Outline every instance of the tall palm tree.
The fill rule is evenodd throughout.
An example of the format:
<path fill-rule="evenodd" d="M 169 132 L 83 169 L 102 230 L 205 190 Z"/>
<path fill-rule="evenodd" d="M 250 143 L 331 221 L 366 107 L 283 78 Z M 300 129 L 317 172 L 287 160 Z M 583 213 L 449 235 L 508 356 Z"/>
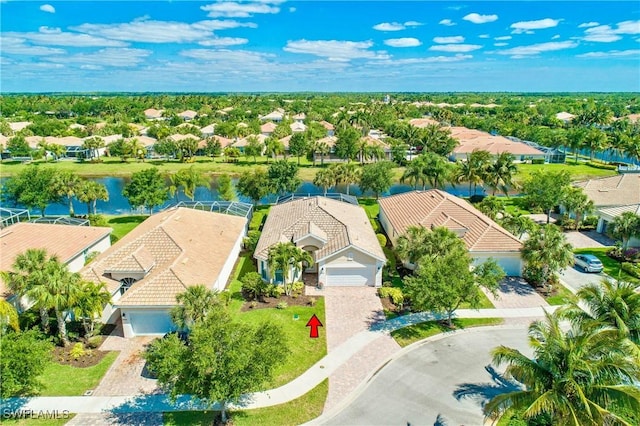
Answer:
<path fill-rule="evenodd" d="M 640 345 L 640 294 L 636 291 L 638 284 L 628 282 L 605 279 L 600 283 L 593 283 L 582 288 L 576 293 L 577 301 L 572 302 L 564 309 L 563 314 L 575 324 L 585 328 L 603 326 L 609 326 L 617 329 L 623 338 L 628 338 L 637 345 Z"/>
<path fill-rule="evenodd" d="M 93 335 L 95 326 L 95 320 L 103 311 L 105 306 L 111 302 L 111 296 L 103 282 L 99 284 L 80 279 L 78 283 L 78 297 L 73 309 L 75 316 L 80 318 L 85 330 L 85 337 L 87 338 Z"/>
<path fill-rule="evenodd" d="M 603 131 L 596 128 L 592 128 L 587 131 L 583 140 L 583 147 L 588 149 L 590 156 L 590 160 L 593 160 L 595 152 L 602 151 L 606 148 L 608 140 L 606 135 Z"/>
<path fill-rule="evenodd" d="M 487 167 L 485 180 L 492 189 L 492 195 L 494 195 L 499 188 L 505 195 L 508 195 L 508 189 L 514 185 L 513 180 L 518 171 L 517 166 L 513 163 L 514 159 L 513 155 L 507 152 L 501 152 L 494 162 Z"/>
<path fill-rule="evenodd" d="M 426 189 L 427 180 L 427 176 L 426 172 L 425 167 L 424 157 L 418 156 L 409 162 L 406 167 L 404 172 L 400 179 L 400 183 L 408 183 L 415 188 L 420 184 L 422 184 L 422 190 Z"/>
<path fill-rule="evenodd" d="M 561 269 L 570 266 L 573 262 L 573 247 L 567 241 L 560 228 L 554 225 L 546 225 L 538 228 L 529 237 L 525 242 L 522 251 L 522 257 L 527 264 L 525 270 L 525 274 L 529 274 L 530 279 L 539 285 L 546 285 L 555 274 Z"/>
<path fill-rule="evenodd" d="M 172 184 L 176 189 L 182 187 L 185 195 L 193 201 L 195 197 L 195 191 L 197 187 L 202 186 L 208 188 L 210 187 L 210 182 L 203 173 L 195 169 L 193 165 L 187 169 L 183 169 L 170 177 Z"/>
<path fill-rule="evenodd" d="M 633 385 L 640 379 L 640 363 L 627 353 L 631 344 L 627 340 L 619 339 L 615 330 L 604 328 L 572 329 L 565 333 L 560 325 L 560 315 L 547 313 L 545 321 L 536 321 L 530 325 L 528 335 L 535 356 L 529 358 L 516 349 L 500 346 L 492 350 L 493 362 L 498 366 L 506 364 L 505 376 L 522 384 L 524 389 L 497 395 L 484 406 L 486 417 L 495 418 L 509 409 L 523 411 L 524 419 L 534 419 L 541 415 L 548 415 L 554 425 L 569 425 L 573 426 L 613 424 L 628 425 L 628 423 L 611 411 L 612 403 L 635 412 L 640 412 L 640 389 Z"/>
<path fill-rule="evenodd" d="M 178 305 L 171 310 L 171 317 L 174 324 L 180 329 L 186 331 L 190 330 L 197 322 L 205 318 L 211 307 L 220 303 L 217 291 L 209 289 L 203 285 L 189 286 L 184 292 L 177 295 L 176 298 Z"/>
<path fill-rule="evenodd" d="M 282 242 L 275 245 L 269 248 L 267 261 L 272 282 L 275 277 L 276 272 L 280 271 L 282 275 L 283 285 L 286 294 L 291 295 L 291 283 L 289 279 L 292 268 L 295 276 L 299 270 L 300 271 L 302 262 L 312 265 L 313 259 L 309 253 L 297 247 L 292 242 Z"/>
<path fill-rule="evenodd" d="M 348 163 L 340 163 L 332 166 L 332 170 L 336 184 L 343 183 L 346 185 L 346 194 L 349 195 L 350 193 L 350 185 L 354 183 L 358 182 L 361 170 L 356 164 Z"/>
<path fill-rule="evenodd" d="M 436 227 L 432 231 L 422 226 L 410 226 L 402 236 L 398 237 L 396 244 L 396 250 L 400 258 L 411 264 L 418 266 L 419 263 L 425 256 L 434 257 L 442 256 L 455 250 L 464 249 L 464 243 L 455 233 L 444 227 Z"/>
<path fill-rule="evenodd" d="M 66 197 L 67 199 L 70 217 L 75 216 L 73 205 L 73 199 L 78 191 L 82 183 L 80 178 L 74 173 L 70 171 L 60 171 L 54 175 L 54 178 L 52 183 L 54 191 L 57 195 Z"/>
<path fill-rule="evenodd" d="M 451 180 L 452 171 L 453 169 L 452 164 L 440 155 L 431 152 L 427 152 L 420 155 L 423 158 L 424 172 L 430 184 L 434 188 L 442 188 L 446 182 Z"/>
<path fill-rule="evenodd" d="M 273 137 L 268 137 L 265 141 L 265 154 L 267 158 L 267 164 L 269 161 L 270 156 L 274 158 L 278 155 L 280 155 L 285 152 L 284 146 L 279 140 Z"/>
<path fill-rule="evenodd" d="M 567 141 L 569 148 L 573 150 L 574 156 L 574 160 L 577 164 L 579 150 L 583 145 L 583 141 L 586 136 L 586 132 L 585 128 L 581 126 L 573 127 L 567 132 Z"/>
<path fill-rule="evenodd" d="M 326 196 L 328 189 L 334 184 L 335 180 L 334 174 L 332 169 L 320 169 L 316 174 L 313 181 L 313 184 L 323 189 L 324 196 Z"/>
<path fill-rule="evenodd" d="M 97 212 L 97 200 L 108 201 L 109 199 L 109 194 L 105 185 L 92 180 L 85 179 L 81 183 L 77 190 L 76 196 L 78 200 L 87 204 L 87 215 L 92 213 L 95 215 Z"/>
<path fill-rule="evenodd" d="M 1 271 L 0 275 L 9 289 L 19 300 L 25 297 L 39 310 L 42 330 L 46 334 L 50 332 L 49 321 L 49 310 L 43 299 L 40 299 L 36 289 L 45 285 L 48 278 L 44 269 L 44 265 L 51 261 L 58 261 L 56 256 L 49 257 L 45 249 L 27 249 L 26 251 L 17 255 L 13 263 L 10 271 Z"/>
<path fill-rule="evenodd" d="M 471 193 L 471 186 L 473 183 L 474 189 L 473 194 L 476 194 L 478 185 L 484 182 L 487 175 L 487 170 L 491 163 L 492 156 L 488 151 L 482 150 L 474 150 L 467 158 L 466 164 L 461 165 L 458 170 L 457 179 L 460 182 L 465 181 L 469 182 L 469 190 Z"/>
<path fill-rule="evenodd" d="M 568 211 L 574 213 L 575 219 L 575 229 L 578 230 L 584 215 L 592 212 L 594 208 L 594 204 L 592 200 L 590 200 L 581 187 L 575 187 L 571 186 L 566 189 L 562 203 Z"/>
<path fill-rule="evenodd" d="M 315 153 L 319 154 L 320 158 L 321 166 L 324 166 L 324 162 L 325 156 L 328 156 L 330 152 L 330 146 L 325 142 L 318 142 L 315 146 Z M 314 156 L 314 162 L 315 160 L 315 154 Z"/>
<path fill-rule="evenodd" d="M 615 218 L 610 229 L 611 234 L 617 239 L 620 239 L 622 243 L 622 249 L 626 250 L 628 246 L 629 242 L 632 237 L 640 236 L 640 216 L 632 212 L 625 212 Z"/>
<path fill-rule="evenodd" d="M 518 215 L 508 215 L 500 221 L 501 226 L 511 233 L 515 235 L 521 239 L 525 233 L 530 233 L 535 230 L 538 225 L 529 217 L 525 215 L 520 214 Z"/>

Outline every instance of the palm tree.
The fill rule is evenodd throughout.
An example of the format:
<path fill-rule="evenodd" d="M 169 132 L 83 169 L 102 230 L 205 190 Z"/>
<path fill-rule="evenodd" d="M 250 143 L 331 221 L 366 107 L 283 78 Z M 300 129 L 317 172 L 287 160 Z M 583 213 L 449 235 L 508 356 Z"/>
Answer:
<path fill-rule="evenodd" d="M 576 295 L 578 300 L 572 302 L 564 309 L 563 314 L 578 326 L 585 328 L 603 326 L 613 327 L 618 330 L 622 338 L 628 338 L 637 345 L 640 345 L 640 293 L 636 292 L 638 285 L 630 282 L 618 281 L 605 279 L 600 283 L 593 283 L 581 288 Z"/>
<path fill-rule="evenodd" d="M 313 184 L 323 189 L 325 197 L 328 189 L 334 184 L 335 180 L 334 174 L 332 169 L 320 169 L 316 174 L 313 181 Z"/>
<path fill-rule="evenodd" d="M 265 139 L 265 154 L 267 157 L 267 163 L 269 162 L 269 158 L 273 156 L 274 160 L 276 156 L 281 154 L 285 151 L 284 146 L 279 140 L 273 137 L 269 137 Z"/>
<path fill-rule="evenodd" d="M 498 216 L 504 214 L 504 203 L 497 197 L 493 196 L 489 196 L 484 198 L 481 202 L 476 205 L 477 209 L 487 216 L 493 220 L 497 220 Z"/>
<path fill-rule="evenodd" d="M 325 142 L 318 142 L 315 146 L 315 152 L 314 154 L 316 153 L 320 155 L 320 159 L 321 165 L 323 167 L 324 163 L 325 156 L 328 156 L 330 152 L 330 146 Z M 314 156 L 314 162 L 315 160 L 315 155 Z"/>
<path fill-rule="evenodd" d="M 49 321 L 48 308 L 38 296 L 35 289 L 44 286 L 48 278 L 44 270 L 44 265 L 51 261 L 58 261 L 56 256 L 49 257 L 45 249 L 28 249 L 23 253 L 18 254 L 15 259 L 12 266 L 12 271 L 1 271 L 0 273 L 3 280 L 9 289 L 19 300 L 25 297 L 34 303 L 35 307 L 39 309 L 42 330 L 46 334 L 50 332 Z"/>
<path fill-rule="evenodd" d="M 203 285 L 189 286 L 184 292 L 177 295 L 176 298 L 178 305 L 171 310 L 171 317 L 174 324 L 180 329 L 186 331 L 190 330 L 197 322 L 205 318 L 211 307 L 220 303 L 217 291 L 209 289 Z"/>
<path fill-rule="evenodd" d="M 586 131 L 584 127 L 580 126 L 578 127 L 574 127 L 570 129 L 567 133 L 567 140 L 569 148 L 573 149 L 574 156 L 574 160 L 577 164 L 579 150 L 583 145 L 583 141 L 586 135 Z"/>
<path fill-rule="evenodd" d="M 575 229 L 578 230 L 584 215 L 592 212 L 594 208 L 594 204 L 584 192 L 583 188 L 570 186 L 566 189 L 562 203 L 567 210 L 574 213 L 575 219 Z"/>
<path fill-rule="evenodd" d="M 455 250 L 464 249 L 464 243 L 455 233 L 444 227 L 437 227 L 432 230 L 427 229 L 422 226 L 410 226 L 402 236 L 398 237 L 396 244 L 396 251 L 400 258 L 411 265 L 412 264 L 418 266 L 419 262 L 426 256 L 433 257 L 443 256 Z"/>
<path fill-rule="evenodd" d="M 513 186 L 513 179 L 517 173 L 518 169 L 514 163 L 514 159 L 513 155 L 507 152 L 503 152 L 499 154 L 494 163 L 489 165 L 486 170 L 485 180 L 492 189 L 492 195 L 495 195 L 496 190 L 500 189 L 505 195 L 508 195 L 508 189 Z"/>
<path fill-rule="evenodd" d="M 96 214 L 97 212 L 96 205 L 97 207 L 97 200 L 108 201 L 109 199 L 109 194 L 105 185 L 95 181 L 86 179 L 82 181 L 76 192 L 76 196 L 78 200 L 87 204 L 87 214 Z"/>
<path fill-rule="evenodd" d="M 350 185 L 356 182 L 358 182 L 360 174 L 361 169 L 355 164 L 349 163 L 341 163 L 332 166 L 332 171 L 336 184 L 343 183 L 346 185 L 346 194 L 349 195 L 350 193 Z"/>
<path fill-rule="evenodd" d="M 179 170 L 175 175 L 170 176 L 171 182 L 172 183 L 171 187 L 175 188 L 174 191 L 178 188 L 182 187 L 185 195 L 193 201 L 195 197 L 195 191 L 197 187 L 202 186 L 208 188 L 210 187 L 210 182 L 203 173 L 195 169 L 193 165 L 186 169 Z"/>
<path fill-rule="evenodd" d="M 539 285 L 546 285 L 555 274 L 561 269 L 570 266 L 573 262 L 573 247 L 567 241 L 560 228 L 554 225 L 546 225 L 538 228 L 530 236 L 525 242 L 522 251 L 522 257 L 527 264 L 525 270 L 525 274 L 530 280 Z"/>
<path fill-rule="evenodd" d="M 430 152 L 420 154 L 422 155 L 418 156 L 423 158 L 424 172 L 430 184 L 434 188 L 442 188 L 445 182 L 451 180 L 452 164 L 443 157 L 437 154 Z"/>
<path fill-rule="evenodd" d="M 284 242 L 276 244 L 269 248 L 267 261 L 272 283 L 275 276 L 276 272 L 280 271 L 282 275 L 283 286 L 286 294 L 290 296 L 291 290 L 291 286 L 289 280 L 289 276 L 292 269 L 294 270 L 294 277 L 301 268 L 300 263 L 305 262 L 312 265 L 313 259 L 309 253 L 297 247 L 291 242 Z"/>
<path fill-rule="evenodd" d="M 482 150 L 474 150 L 471 154 L 467 156 L 466 164 L 462 163 L 458 166 L 457 181 L 461 183 L 465 181 L 469 183 L 469 194 L 471 195 L 471 187 L 473 183 L 474 189 L 473 195 L 476 195 L 478 184 L 483 183 L 487 175 L 487 170 L 491 163 L 492 156 L 488 151 Z"/>
<path fill-rule="evenodd" d="M 419 156 L 412 160 L 408 163 L 403 174 L 400 179 L 401 183 L 407 182 L 415 188 L 421 183 L 422 185 L 422 190 L 426 189 L 427 177 L 424 165 L 423 157 Z"/>
<path fill-rule="evenodd" d="M 509 409 L 523 412 L 524 419 L 534 419 L 542 415 L 549 416 L 553 425 L 568 425 L 572 426 L 614 424 L 629 425 L 622 418 L 610 411 L 613 403 L 632 412 L 640 412 L 640 390 L 633 383 L 640 380 L 640 365 L 635 358 L 628 355 L 629 342 L 618 338 L 616 331 L 605 328 L 572 329 L 565 333 L 560 325 L 560 315 L 546 314 L 546 321 L 537 321 L 531 324 L 528 331 L 530 345 L 535 355 L 529 358 L 516 349 L 500 346 L 493 350 L 493 363 L 498 366 L 506 364 L 505 376 L 522 384 L 525 388 L 495 396 L 484 407 L 485 416 L 494 419 Z"/>
<path fill-rule="evenodd" d="M 531 233 L 538 225 L 529 217 L 525 215 L 520 214 L 518 215 L 509 215 L 503 218 L 500 222 L 501 226 L 511 233 L 515 235 L 520 239 L 522 238 L 525 233 Z"/>
<path fill-rule="evenodd" d="M 85 331 L 85 338 L 93 336 L 95 325 L 95 320 L 103 311 L 105 306 L 111 302 L 111 296 L 103 282 L 98 284 L 80 279 L 78 283 L 78 297 L 73 309 L 75 317 L 80 317 Z"/>
<path fill-rule="evenodd" d="M 7 326 L 17 332 L 20 331 L 18 314 L 14 306 L 10 303 L 3 299 L 0 302 L 0 336 L 6 332 Z"/>
<path fill-rule="evenodd" d="M 626 250 L 628 246 L 629 242 L 632 237 L 640 236 L 640 216 L 632 212 L 625 212 L 616 217 L 612 223 L 611 229 L 611 233 L 616 239 L 620 239 L 622 243 L 622 249 Z"/>
<path fill-rule="evenodd" d="M 66 197 L 68 202 L 69 212 L 70 217 L 75 216 L 73 205 L 73 200 L 81 185 L 81 180 L 75 173 L 68 171 L 60 171 L 54 175 L 53 184 L 54 191 L 57 195 Z"/>
<path fill-rule="evenodd" d="M 595 152 L 604 150 L 607 144 L 608 140 L 606 135 L 603 131 L 596 128 L 591 128 L 585 135 L 583 139 L 583 147 L 588 149 L 590 156 L 590 160 L 593 160 Z"/>

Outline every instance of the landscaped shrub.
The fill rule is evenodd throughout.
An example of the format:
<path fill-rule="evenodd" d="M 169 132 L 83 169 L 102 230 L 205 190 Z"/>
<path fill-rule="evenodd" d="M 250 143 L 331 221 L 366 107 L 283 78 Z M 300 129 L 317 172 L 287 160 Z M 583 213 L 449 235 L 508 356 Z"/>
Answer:
<path fill-rule="evenodd" d="M 252 230 L 248 231 L 247 235 L 248 236 L 243 239 L 243 244 L 245 249 L 253 253 L 254 252 L 261 235 L 261 232 L 256 230 Z"/>
<path fill-rule="evenodd" d="M 396 287 L 381 287 L 378 291 L 380 297 L 383 298 L 387 297 L 391 300 L 394 305 L 401 306 L 404 301 L 404 297 L 403 293 L 401 289 Z"/>
<path fill-rule="evenodd" d="M 629 274 L 637 278 L 640 278 L 640 268 L 638 265 L 628 262 L 624 262 L 620 264 L 622 269 L 623 270 Z"/>
<path fill-rule="evenodd" d="M 385 247 L 387 243 L 387 239 L 385 235 L 380 233 L 379 232 L 376 236 L 381 247 Z"/>
<path fill-rule="evenodd" d="M 474 204 L 479 203 L 485 198 L 485 195 L 475 194 L 470 197 L 469 198 L 470 203 Z"/>
<path fill-rule="evenodd" d="M 74 344 L 74 345 L 70 351 L 70 355 L 73 359 L 77 360 L 84 356 L 85 356 L 89 353 L 88 352 L 85 348 L 83 343 L 79 342 Z"/>
<path fill-rule="evenodd" d="M 87 340 L 87 347 L 94 349 L 98 348 L 102 342 L 102 340 L 101 336 L 93 336 L 88 339 Z"/>
<path fill-rule="evenodd" d="M 301 295 L 303 291 L 304 287 L 304 283 L 302 282 L 296 282 L 292 284 L 292 288 L 291 288 L 293 296 L 294 295 Z"/>
<path fill-rule="evenodd" d="M 540 158 L 536 158 L 531 160 L 531 164 L 536 164 L 538 165 L 543 164 L 545 163 L 545 159 Z"/>
<path fill-rule="evenodd" d="M 630 262 L 639 262 L 640 260 L 640 250 L 635 248 L 628 248 L 624 253 L 624 258 Z"/>
<path fill-rule="evenodd" d="M 232 298 L 232 295 L 230 291 L 226 290 L 224 291 L 223 291 L 218 294 L 218 298 L 224 306 L 228 306 L 229 305 Z"/>
<path fill-rule="evenodd" d="M 570 230 L 574 230 L 575 228 L 575 220 L 571 218 L 567 215 L 565 214 L 558 220 L 556 224 L 562 227 L 564 231 Z"/>
<path fill-rule="evenodd" d="M 581 223 L 581 229 L 586 230 L 592 230 L 596 229 L 598 221 L 598 216 L 587 216 Z"/>
<path fill-rule="evenodd" d="M 288 306 L 287 302 L 283 301 L 280 301 L 276 306 L 277 309 L 286 309 Z"/>
<path fill-rule="evenodd" d="M 310 299 L 309 297 L 308 304 L 313 307 L 317 303 L 317 299 L 313 297 L 311 297 Z"/>
<path fill-rule="evenodd" d="M 586 164 L 591 167 L 599 169 L 610 170 L 617 170 L 618 166 L 617 165 L 603 164 L 590 161 L 586 163 Z"/>
<path fill-rule="evenodd" d="M 88 217 L 91 226 L 102 227 L 109 227 L 108 222 L 106 218 L 102 215 L 98 214 L 90 214 Z"/>
<path fill-rule="evenodd" d="M 264 295 L 268 288 L 268 284 L 263 280 L 259 273 L 255 272 L 249 272 L 244 275 L 241 280 L 242 284 L 241 290 L 253 299 L 257 298 Z"/>
<path fill-rule="evenodd" d="M 270 297 L 274 297 L 278 298 L 284 293 L 284 289 L 283 286 L 275 284 L 269 284 L 266 289 L 265 291 L 265 295 L 267 295 Z"/>

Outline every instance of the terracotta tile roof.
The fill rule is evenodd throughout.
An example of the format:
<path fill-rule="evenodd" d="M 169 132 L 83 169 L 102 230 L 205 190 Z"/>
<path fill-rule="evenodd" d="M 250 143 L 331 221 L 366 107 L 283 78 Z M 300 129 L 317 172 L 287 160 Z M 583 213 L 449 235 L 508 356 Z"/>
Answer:
<path fill-rule="evenodd" d="M 58 256 L 61 262 L 67 263 L 84 251 L 104 238 L 109 236 L 113 229 L 102 227 L 78 226 L 55 224 L 47 224 L 22 222 L 7 227 L 0 230 L 0 271 L 10 271 L 16 256 L 30 249 L 45 249 L 49 254 Z M 4 296 L 7 292 L 4 283 L 0 280 L 0 295 Z"/>
<path fill-rule="evenodd" d="M 335 145 L 337 141 L 337 137 L 335 136 L 328 136 L 323 138 L 322 138 L 317 141 L 319 143 L 325 143 L 331 147 L 335 146 Z"/>
<path fill-rule="evenodd" d="M 233 247 L 245 230 L 246 218 L 185 208 L 176 208 L 159 213 L 150 217 L 83 269 L 82 273 L 84 277 L 93 281 L 103 281 L 112 293 L 120 287 L 120 282 L 111 278 L 110 272 L 126 272 L 139 273 L 143 271 L 149 271 L 142 279 L 134 283 L 117 302 L 117 306 L 175 306 L 175 296 L 189 286 L 200 284 L 211 286 L 216 280 Z"/>
<path fill-rule="evenodd" d="M 621 174 L 616 176 L 587 180 L 587 181 L 575 182 L 573 186 L 582 187 L 587 195 L 594 203 L 595 207 L 604 206 L 619 206 L 640 203 L 640 175 L 636 174 Z"/>
<path fill-rule="evenodd" d="M 614 218 L 621 215 L 626 212 L 631 212 L 639 216 L 640 216 L 640 204 L 633 204 L 629 205 L 614 207 L 609 207 L 598 209 L 598 214 L 608 216 Z"/>
<path fill-rule="evenodd" d="M 326 130 L 334 130 L 334 125 L 324 120 L 323 120 L 319 122 Z"/>
<path fill-rule="evenodd" d="M 260 126 L 260 131 L 263 133 L 271 133 L 275 130 L 277 126 L 275 123 L 271 122 L 268 122 Z"/>
<path fill-rule="evenodd" d="M 485 150 L 494 155 L 504 152 L 508 152 L 514 155 L 530 155 L 545 156 L 544 152 L 520 142 L 516 142 L 501 136 L 494 136 L 488 133 L 478 130 L 461 127 L 449 127 L 452 137 L 459 141 L 459 145 L 452 151 L 457 154 L 470 154 L 475 150 Z"/>
<path fill-rule="evenodd" d="M 380 208 L 397 234 L 392 236 L 393 240 L 404 233 L 409 226 L 421 225 L 431 229 L 438 226 L 444 226 L 461 236 L 470 252 L 513 252 L 521 250 L 522 244 L 518 239 L 464 200 L 442 191 L 434 189 L 426 191 L 413 191 L 384 198 L 379 200 Z"/>
<path fill-rule="evenodd" d="M 158 118 L 162 117 L 164 110 L 159 110 L 152 108 L 148 108 L 150 109 L 146 109 L 144 112 L 146 118 Z"/>
<path fill-rule="evenodd" d="M 184 118 L 192 119 L 196 117 L 199 114 L 195 111 L 191 110 L 185 110 L 178 114 L 179 117 Z"/>
<path fill-rule="evenodd" d="M 325 237 L 327 243 L 316 252 L 316 259 L 322 259 L 334 253 L 347 247 L 352 246 L 377 258 L 382 260 L 386 259 L 373 230 L 370 222 L 364 210 L 360 207 L 352 204 L 323 197 L 322 196 L 298 199 L 276 205 L 271 208 L 264 225 L 262 233 L 255 252 L 255 258 L 266 260 L 268 256 L 268 249 L 276 243 L 290 241 L 308 233 L 323 232 L 318 237 Z"/>
<path fill-rule="evenodd" d="M 424 128 L 431 125 L 439 125 L 439 122 L 433 119 L 429 118 L 418 118 L 414 119 L 410 119 L 409 124 L 415 127 L 422 128 Z"/>

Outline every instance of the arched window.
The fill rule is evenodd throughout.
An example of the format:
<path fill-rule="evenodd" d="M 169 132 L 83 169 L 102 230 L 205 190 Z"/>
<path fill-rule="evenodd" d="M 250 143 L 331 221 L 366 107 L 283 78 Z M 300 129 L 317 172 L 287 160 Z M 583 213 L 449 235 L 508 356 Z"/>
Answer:
<path fill-rule="evenodd" d="M 121 295 L 125 293 L 137 280 L 133 278 L 124 278 L 119 281 L 121 282 L 120 293 Z"/>

